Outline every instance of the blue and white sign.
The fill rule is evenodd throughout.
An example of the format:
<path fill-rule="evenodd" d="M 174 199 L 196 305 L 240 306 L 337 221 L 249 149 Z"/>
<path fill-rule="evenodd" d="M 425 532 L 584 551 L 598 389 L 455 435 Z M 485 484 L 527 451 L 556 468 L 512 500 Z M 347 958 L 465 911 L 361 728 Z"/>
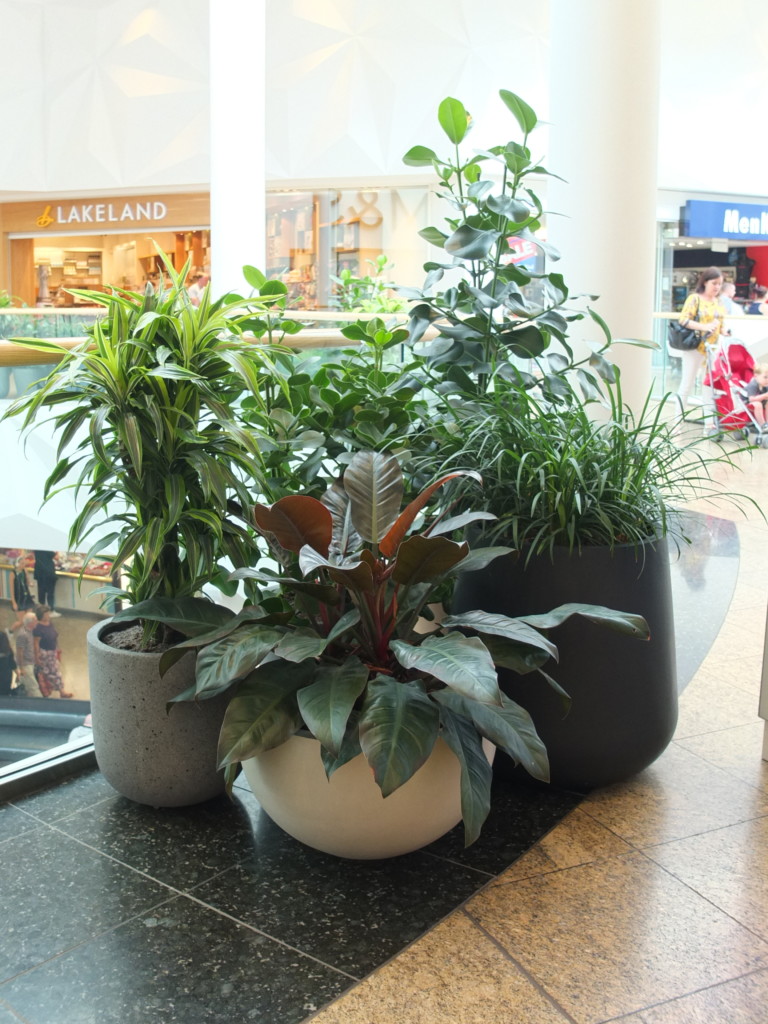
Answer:
<path fill-rule="evenodd" d="M 735 202 L 731 203 L 715 201 L 688 200 L 681 211 L 681 232 L 685 237 L 726 238 L 744 240 L 768 240 L 768 206 Z"/>

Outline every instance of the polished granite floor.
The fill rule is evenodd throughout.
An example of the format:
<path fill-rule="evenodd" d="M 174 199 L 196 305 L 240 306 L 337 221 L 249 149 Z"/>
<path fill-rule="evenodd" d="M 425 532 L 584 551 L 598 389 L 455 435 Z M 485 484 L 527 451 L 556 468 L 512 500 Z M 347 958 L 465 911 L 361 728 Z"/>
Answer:
<path fill-rule="evenodd" d="M 620 1019 L 629 1024 L 764 1024 L 768 1016 L 768 863 L 768 765 L 760 761 L 760 724 L 756 714 L 765 614 L 768 529 L 755 515 L 735 528 L 723 509 L 702 511 L 695 521 L 697 551 L 675 570 L 680 675 L 694 680 L 682 695 L 680 725 L 674 743 L 656 764 L 628 783 L 580 797 L 530 785 L 495 793 L 493 814 L 478 844 L 464 851 L 460 829 L 419 853 L 387 862 L 349 863 L 314 853 L 287 837 L 262 814 L 248 790 L 238 787 L 236 800 L 161 814 L 119 798 L 95 770 L 0 807 L 1 896 L 0 1023 L 59 1024 L 246 1021 L 281 1024 L 311 1019 L 318 1024 L 584 1024 Z M 746 463 L 739 487 L 768 500 L 768 451 Z"/>

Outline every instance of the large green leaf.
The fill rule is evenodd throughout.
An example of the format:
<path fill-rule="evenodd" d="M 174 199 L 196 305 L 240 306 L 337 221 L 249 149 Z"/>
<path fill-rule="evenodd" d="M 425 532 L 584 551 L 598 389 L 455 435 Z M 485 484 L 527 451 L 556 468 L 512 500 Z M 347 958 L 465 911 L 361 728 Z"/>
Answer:
<path fill-rule="evenodd" d="M 467 542 L 460 544 L 441 536 L 427 537 L 418 534 L 410 537 L 400 545 L 394 567 L 392 577 L 395 582 L 408 586 L 437 579 L 465 558 L 469 549 Z"/>
<path fill-rule="evenodd" d="M 522 131 L 527 135 L 536 127 L 537 121 L 537 116 L 531 107 L 523 100 L 518 96 L 510 91 L 502 89 L 499 93 L 502 100 L 515 117 Z"/>
<path fill-rule="evenodd" d="M 359 723 L 360 744 L 384 797 L 388 796 L 407 781 L 429 757 L 437 738 L 439 726 L 439 712 L 437 707 L 417 684 L 400 683 L 391 677 L 379 675 L 369 683 Z"/>
<path fill-rule="evenodd" d="M 446 616 L 442 623 L 443 628 L 459 627 L 508 638 L 544 651 L 557 661 L 558 654 L 556 646 L 529 624 L 530 619 L 523 621 L 498 614 L 474 610 Z"/>
<path fill-rule="evenodd" d="M 334 756 L 329 750 L 321 746 L 321 756 L 326 774 L 329 779 L 335 771 L 362 753 L 359 737 L 359 712 L 353 708 L 349 716 L 345 733 L 338 756 Z"/>
<path fill-rule="evenodd" d="M 311 661 L 294 664 L 278 660 L 261 666 L 246 679 L 228 706 L 224 719 L 218 745 L 219 768 L 243 760 L 265 750 L 271 749 L 286 741 L 302 724 L 296 700 L 296 692 L 311 682 L 316 667 Z"/>
<path fill-rule="evenodd" d="M 406 165 L 413 166 L 425 166 L 430 165 L 438 159 L 433 150 L 426 147 L 417 145 L 411 148 L 403 157 L 403 161 Z"/>
<path fill-rule="evenodd" d="M 462 572 L 468 572 L 477 571 L 484 568 L 494 560 L 505 555 L 512 555 L 517 556 L 518 552 L 514 549 L 508 547 L 496 546 L 495 547 L 473 548 L 457 568 Z"/>
<path fill-rule="evenodd" d="M 461 805 L 465 836 L 465 846 L 472 844 L 478 837 L 490 810 L 491 796 L 492 770 L 483 750 L 481 738 L 472 722 L 443 705 L 440 709 L 441 735 L 458 759 L 461 766 Z"/>
<path fill-rule="evenodd" d="M 325 637 L 319 635 L 315 630 L 308 628 L 296 628 L 285 634 L 275 648 L 275 655 L 291 662 L 300 662 L 306 659 L 319 657 L 325 649 L 328 641 Z"/>
<path fill-rule="evenodd" d="M 452 143 L 458 145 L 465 137 L 472 123 L 471 118 L 461 102 L 456 99 L 448 97 L 441 102 L 438 109 L 438 119 L 441 126 Z"/>
<path fill-rule="evenodd" d="M 628 634 L 643 639 L 650 639 L 650 630 L 646 621 L 642 616 L 596 605 L 573 603 L 568 603 L 542 614 L 521 616 L 520 620 L 537 629 L 549 629 L 557 627 L 569 618 L 576 615 L 620 633 Z"/>
<path fill-rule="evenodd" d="M 236 681 L 243 678 L 253 671 L 274 648 L 283 637 L 283 631 L 257 625 L 252 627 L 241 629 L 203 649 L 197 656 L 195 695 L 197 699 L 208 699 L 226 690 Z"/>
<path fill-rule="evenodd" d="M 531 717 L 527 711 L 502 694 L 502 706 L 467 700 L 448 690 L 442 690 L 433 694 L 436 700 L 458 714 L 473 721 L 479 732 L 520 764 L 534 777 L 545 782 L 549 782 L 549 764 L 546 750 L 536 731 Z"/>
<path fill-rule="evenodd" d="M 191 597 L 181 598 L 176 600 L 158 597 L 139 602 L 124 609 L 113 616 L 113 621 L 119 622 L 137 619 L 160 622 L 188 637 L 192 637 L 209 632 L 212 628 L 223 626 L 235 618 L 235 614 L 229 609 L 204 599 Z"/>
<path fill-rule="evenodd" d="M 466 637 L 459 633 L 450 633 L 443 636 L 430 636 L 417 647 L 400 640 L 392 640 L 391 647 L 399 663 L 405 668 L 431 675 L 445 683 L 457 692 L 475 700 L 501 703 L 501 698 L 496 671 L 489 653 L 482 641 L 477 638 Z"/>
<path fill-rule="evenodd" d="M 341 665 L 324 664 L 319 667 L 313 683 L 297 693 L 299 708 L 306 726 L 327 750 L 338 758 L 346 731 L 348 719 L 356 701 L 365 688 L 370 670 L 357 657 L 351 656 Z"/>
<path fill-rule="evenodd" d="M 500 235 L 498 231 L 478 229 L 464 223 L 446 239 L 444 246 L 445 250 L 456 257 L 472 260 L 485 258 L 496 243 Z"/>
<path fill-rule="evenodd" d="M 344 474 L 343 485 L 350 499 L 350 511 L 353 524 L 364 541 L 377 544 L 395 522 L 401 507 L 403 492 L 403 477 L 397 457 L 368 451 L 355 453 Z"/>

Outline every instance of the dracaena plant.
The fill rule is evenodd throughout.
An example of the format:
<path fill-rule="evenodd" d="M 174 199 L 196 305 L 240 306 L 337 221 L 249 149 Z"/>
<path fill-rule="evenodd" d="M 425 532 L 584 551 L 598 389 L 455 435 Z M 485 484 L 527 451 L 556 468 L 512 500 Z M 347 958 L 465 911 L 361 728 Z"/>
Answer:
<path fill-rule="evenodd" d="M 508 90 L 500 90 L 499 96 L 513 117 L 522 138 L 468 153 L 465 147 L 473 119 L 460 100 L 448 97 L 438 107 L 438 122 L 454 149 L 446 157 L 423 145 L 413 146 L 402 159 L 410 166 L 432 166 L 439 179 L 436 193 L 451 209 L 445 229 L 429 226 L 418 233 L 441 251 L 441 257 L 423 265 L 428 274 L 421 289 L 399 288 L 400 294 L 416 301 L 410 312 L 410 342 L 419 342 L 430 324 L 440 333 L 425 351 L 428 358 L 455 385 L 471 393 L 487 391 L 498 373 L 526 388 L 538 387 L 544 396 L 561 389 L 564 371 L 573 369 L 576 380 L 592 393 L 601 377 L 612 378 L 612 367 L 604 355 L 612 340 L 606 324 L 593 309 L 573 304 L 561 273 L 535 273 L 519 258 L 527 253 L 542 253 L 550 262 L 559 259 L 557 251 L 538 236 L 543 208 L 535 187 L 536 179 L 549 173 L 534 156 L 529 141 L 538 123 L 537 115 L 523 99 Z M 575 359 L 568 338 L 572 323 L 587 316 L 598 322 L 606 338 L 583 358 Z M 533 374 L 526 366 L 531 359 L 536 366 Z M 451 284 L 441 291 L 444 278 Z"/>
<path fill-rule="evenodd" d="M 401 511 L 403 477 L 396 457 L 362 451 L 353 457 L 340 483 L 335 483 L 321 501 L 305 494 L 284 497 L 270 507 L 255 505 L 253 520 L 285 567 L 278 573 L 244 569 L 236 572 L 276 587 L 278 597 L 234 616 L 195 600 L 170 607 L 151 602 L 133 611 L 165 620 L 172 613 L 175 625 L 191 637 L 165 655 L 166 665 L 190 648 L 198 648 L 196 687 L 176 699 L 206 699 L 232 689 L 219 743 L 220 764 L 230 771 L 239 762 L 283 743 L 303 727 L 317 739 L 328 776 L 362 751 L 385 798 L 409 780 L 429 756 L 440 736 L 461 762 L 462 809 L 467 844 L 475 840 L 490 808 L 491 770 L 481 744 L 484 738 L 503 750 L 537 779 L 548 780 L 547 755 L 528 713 L 499 690 L 497 664 L 525 673 L 539 671 L 558 652 L 545 632 L 575 613 L 644 636 L 644 620 L 599 607 L 567 605 L 546 614 L 514 619 L 475 611 L 444 617 L 428 634 L 417 630 L 418 619 L 437 582 L 460 569 L 477 569 L 510 549 L 492 548 L 470 552 L 468 544 L 450 539 L 452 531 L 487 514 L 423 518 L 426 505 L 453 474 L 439 478 Z M 542 685 L 555 684 L 542 671 Z M 200 631 L 205 618 L 214 629 Z"/>
<path fill-rule="evenodd" d="M 53 354 L 60 361 L 37 389 L 22 395 L 5 414 L 20 417 L 27 431 L 44 415 L 49 415 L 59 440 L 56 466 L 43 486 L 46 499 L 62 487 L 74 487 L 84 501 L 68 535 L 70 549 L 114 553 L 113 564 L 125 585 L 104 591 L 135 604 L 152 596 L 181 597 L 192 595 L 215 576 L 220 560 L 227 558 L 236 566 L 248 565 L 253 543 L 248 531 L 232 512 L 252 499 L 243 481 L 258 478 L 263 467 L 258 439 L 236 422 L 235 409 L 244 391 L 260 401 L 259 374 L 272 363 L 272 347 L 254 344 L 242 334 L 260 310 L 274 302 L 276 296 L 213 301 L 207 290 L 199 306 L 192 305 L 183 285 L 188 266 L 178 273 L 164 256 L 166 274 L 157 290 L 149 286 L 143 294 L 114 289 L 111 293 L 81 292 L 76 293 L 105 308 L 105 316 L 88 329 L 89 339 L 70 350 L 55 342 L 32 338 L 14 339 L 17 343 Z M 157 627 L 153 623 L 145 629 L 144 645 L 149 644 Z"/>

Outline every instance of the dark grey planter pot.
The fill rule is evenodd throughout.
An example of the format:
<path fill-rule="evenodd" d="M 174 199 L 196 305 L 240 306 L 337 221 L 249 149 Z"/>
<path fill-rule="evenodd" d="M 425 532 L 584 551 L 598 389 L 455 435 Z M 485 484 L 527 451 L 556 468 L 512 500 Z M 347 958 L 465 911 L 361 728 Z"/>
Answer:
<path fill-rule="evenodd" d="M 546 682 L 534 674 L 523 676 L 506 669 L 498 670 L 502 690 L 530 712 L 549 754 L 552 784 L 581 792 L 629 778 L 652 763 L 669 744 L 677 723 L 677 692 L 673 612 L 667 543 L 663 540 L 643 547 L 585 548 L 579 556 L 564 549 L 556 550 L 554 560 L 547 556 L 532 558 L 526 567 L 508 555 L 494 561 L 485 570 L 461 575 L 452 605 L 455 611 L 477 608 L 513 616 L 544 612 L 566 603 L 592 603 L 643 615 L 649 623 L 651 636 L 648 642 L 625 636 L 581 618 L 573 618 L 550 634 L 560 653 L 560 663 L 546 668 L 573 700 L 565 718 L 559 698 Z M 512 761 L 499 751 L 495 764 L 496 775 L 514 777 Z"/>
<path fill-rule="evenodd" d="M 109 783 L 121 794 L 136 802 L 157 807 L 187 806 L 210 799 L 224 792 L 223 772 L 217 771 L 217 743 L 227 702 L 223 696 L 207 702 L 177 704 L 167 713 L 166 702 L 193 684 L 195 656 L 191 653 L 183 658 L 161 678 L 159 672 L 159 655 L 120 650 L 103 643 L 101 637 L 111 630 L 126 628 L 124 623 L 116 627 L 108 620 L 90 627 L 87 636 L 94 746 L 98 766 Z"/>

